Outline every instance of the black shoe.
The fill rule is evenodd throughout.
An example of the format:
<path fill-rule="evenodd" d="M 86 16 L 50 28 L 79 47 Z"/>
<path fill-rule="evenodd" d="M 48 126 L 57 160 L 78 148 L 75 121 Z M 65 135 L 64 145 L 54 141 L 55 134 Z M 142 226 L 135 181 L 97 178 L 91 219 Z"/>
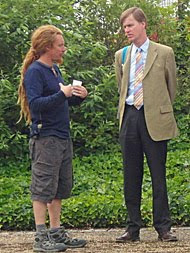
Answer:
<path fill-rule="evenodd" d="M 63 227 L 61 227 L 57 230 L 55 231 L 51 231 L 50 229 L 50 236 L 53 241 L 57 243 L 63 243 L 65 244 L 67 248 L 80 248 L 84 247 L 87 243 L 87 241 L 83 239 L 71 238 L 68 234 Z"/>
<path fill-rule="evenodd" d="M 132 236 L 129 232 L 125 232 L 124 234 L 119 237 L 116 238 L 116 242 L 119 243 L 136 242 L 140 241 L 140 237 L 138 236 Z"/>
<path fill-rule="evenodd" d="M 158 239 L 164 242 L 171 242 L 178 241 L 177 237 L 170 231 L 166 231 L 168 232 L 159 233 Z"/>

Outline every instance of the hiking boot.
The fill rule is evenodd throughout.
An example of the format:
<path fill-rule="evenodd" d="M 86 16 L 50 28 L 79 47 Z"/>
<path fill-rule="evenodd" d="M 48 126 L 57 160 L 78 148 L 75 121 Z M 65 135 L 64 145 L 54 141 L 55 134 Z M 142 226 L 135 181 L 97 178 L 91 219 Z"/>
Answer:
<path fill-rule="evenodd" d="M 80 248 L 84 247 L 87 243 L 87 241 L 83 239 L 71 238 L 68 234 L 63 227 L 61 227 L 55 231 L 51 231 L 50 229 L 50 233 L 49 233 L 52 240 L 57 243 L 64 243 L 67 247 L 68 248 Z"/>
<path fill-rule="evenodd" d="M 55 241 L 51 240 L 50 235 L 49 237 L 49 232 L 45 230 L 44 230 L 40 232 L 36 232 L 33 247 L 33 251 L 36 252 L 61 252 L 66 251 L 67 247 L 64 243 L 56 243 Z"/>

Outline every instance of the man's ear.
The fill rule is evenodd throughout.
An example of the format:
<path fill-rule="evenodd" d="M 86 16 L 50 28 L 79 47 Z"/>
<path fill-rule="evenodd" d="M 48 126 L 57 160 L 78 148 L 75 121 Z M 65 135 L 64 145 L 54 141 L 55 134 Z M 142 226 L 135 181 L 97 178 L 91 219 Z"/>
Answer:
<path fill-rule="evenodd" d="M 146 29 L 146 22 L 141 22 L 142 26 L 143 24 L 144 29 Z"/>

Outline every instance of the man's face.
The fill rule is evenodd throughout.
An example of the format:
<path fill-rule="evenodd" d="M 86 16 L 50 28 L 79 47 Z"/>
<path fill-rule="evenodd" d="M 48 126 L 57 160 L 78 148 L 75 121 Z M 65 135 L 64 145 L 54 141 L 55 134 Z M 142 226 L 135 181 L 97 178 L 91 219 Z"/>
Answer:
<path fill-rule="evenodd" d="M 123 23 L 123 27 L 125 34 L 130 42 L 132 42 L 136 45 L 138 46 L 146 37 L 146 28 L 145 30 L 146 25 L 145 22 L 139 22 L 134 18 L 132 14 L 130 15 L 124 19 Z"/>
<path fill-rule="evenodd" d="M 62 63 L 60 62 L 62 62 L 62 58 L 64 53 L 66 50 L 66 48 L 64 44 L 64 40 L 62 35 L 56 35 L 56 38 L 54 42 L 52 47 L 48 49 L 48 53 L 51 58 L 52 62 Z"/>

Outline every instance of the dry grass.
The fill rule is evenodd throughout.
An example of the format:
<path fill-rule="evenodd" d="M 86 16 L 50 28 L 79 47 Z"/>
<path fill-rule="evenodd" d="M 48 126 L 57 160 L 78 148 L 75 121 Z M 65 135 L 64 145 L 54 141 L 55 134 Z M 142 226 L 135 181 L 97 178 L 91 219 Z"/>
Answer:
<path fill-rule="evenodd" d="M 86 247 L 81 249 L 69 249 L 65 252 L 72 253 L 81 253 L 79 252 L 88 253 L 127 253 L 190 253 L 190 228 L 175 228 L 175 232 L 179 239 L 179 242 L 174 242 L 166 243 L 158 241 L 156 232 L 152 229 L 141 229 L 141 242 L 137 243 L 133 243 L 121 244 L 115 243 L 115 238 L 123 233 L 124 229 L 114 229 L 108 230 L 104 229 L 94 230 L 74 230 L 70 231 L 73 237 L 83 238 L 88 240 L 88 243 Z M 33 252 L 32 249 L 33 238 L 34 232 L 0 232 L 0 253 L 11 253 L 22 252 L 29 253 Z"/>

